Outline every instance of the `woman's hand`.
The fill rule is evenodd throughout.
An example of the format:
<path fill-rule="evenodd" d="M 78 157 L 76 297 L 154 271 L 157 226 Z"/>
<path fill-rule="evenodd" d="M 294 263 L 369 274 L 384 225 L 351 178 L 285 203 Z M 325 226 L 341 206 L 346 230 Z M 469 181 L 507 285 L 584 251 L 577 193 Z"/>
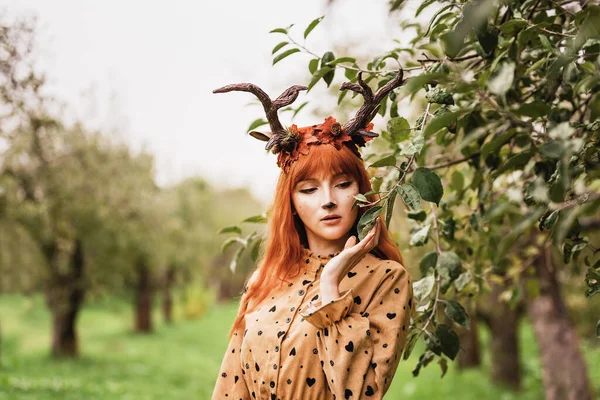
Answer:
<path fill-rule="evenodd" d="M 369 252 L 377 246 L 381 230 L 380 225 L 381 223 L 379 218 L 377 218 L 374 226 L 364 238 L 362 241 L 357 243 L 357 239 L 354 235 L 348 239 L 342 251 L 325 265 L 320 278 L 321 297 L 323 305 L 334 299 L 339 298 L 339 283 L 344 275 L 348 272 Z"/>

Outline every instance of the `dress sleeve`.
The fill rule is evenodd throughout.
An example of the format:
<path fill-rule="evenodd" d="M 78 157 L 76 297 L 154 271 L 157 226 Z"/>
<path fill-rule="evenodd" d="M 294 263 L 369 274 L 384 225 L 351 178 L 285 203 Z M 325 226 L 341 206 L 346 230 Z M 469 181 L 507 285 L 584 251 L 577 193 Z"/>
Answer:
<path fill-rule="evenodd" d="M 396 371 L 405 342 L 411 314 L 413 292 L 408 271 L 399 263 L 392 261 L 385 261 L 385 275 L 374 285 L 373 295 L 364 311 L 359 313 L 356 309 L 361 302 L 368 299 L 354 298 L 354 290 L 351 288 L 343 293 L 340 298 L 333 300 L 327 304 L 315 306 L 299 312 L 305 319 L 317 328 L 317 348 L 329 390 L 339 399 L 349 398 L 362 399 L 382 399 L 389 387 Z"/>
<path fill-rule="evenodd" d="M 234 399 L 237 400 L 250 400 L 251 398 L 246 382 L 243 376 L 241 360 L 240 355 L 242 342 L 244 335 L 244 328 L 234 331 L 229 343 L 223 359 L 221 365 L 214 390 L 213 389 L 212 400 Z M 245 285 L 238 312 L 240 312 L 249 282 Z M 248 282 L 252 281 L 256 274 L 255 272 Z"/>

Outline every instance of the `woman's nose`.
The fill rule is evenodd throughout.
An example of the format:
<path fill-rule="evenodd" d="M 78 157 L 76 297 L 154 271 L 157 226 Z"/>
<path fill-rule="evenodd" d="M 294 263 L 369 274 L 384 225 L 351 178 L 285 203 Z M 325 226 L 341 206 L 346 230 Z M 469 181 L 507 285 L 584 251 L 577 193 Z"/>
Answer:
<path fill-rule="evenodd" d="M 322 201 L 322 208 L 326 209 L 330 209 L 334 207 L 335 207 L 336 203 L 334 198 L 333 197 L 331 190 L 327 189 L 324 190 L 324 195 Z"/>

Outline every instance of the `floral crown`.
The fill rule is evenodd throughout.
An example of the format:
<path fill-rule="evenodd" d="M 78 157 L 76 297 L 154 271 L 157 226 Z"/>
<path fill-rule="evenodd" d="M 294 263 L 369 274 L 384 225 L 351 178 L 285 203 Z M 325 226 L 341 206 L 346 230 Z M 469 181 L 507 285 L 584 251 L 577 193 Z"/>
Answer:
<path fill-rule="evenodd" d="M 252 93 L 260 100 L 266 113 L 271 132 L 264 133 L 253 130 L 250 135 L 267 143 L 264 149 L 278 155 L 277 164 L 286 174 L 291 164 L 298 159 L 300 155 L 309 155 L 311 145 L 331 144 L 339 151 L 345 143 L 360 158 L 357 146 L 361 147 L 365 146 L 366 142 L 379 135 L 371 131 L 373 124 L 369 122 L 374 118 L 378 111 L 382 100 L 394 89 L 403 84 L 403 72 L 401 68 L 395 76 L 391 79 L 375 93 L 362 79 L 362 71 L 358 75 L 358 83 L 344 82 L 339 90 L 350 90 L 361 94 L 364 99 L 364 103 L 357 112 L 355 116 L 342 126 L 332 117 L 327 117 L 322 124 L 298 128 L 294 123 L 288 128 L 284 128 L 279 120 L 277 111 L 295 101 L 300 91 L 307 90 L 307 86 L 294 85 L 282 93 L 277 99 L 273 100 L 259 87 L 250 83 L 244 83 L 232 84 L 213 90 L 213 93 L 223 93 L 233 91 L 244 91 Z"/>

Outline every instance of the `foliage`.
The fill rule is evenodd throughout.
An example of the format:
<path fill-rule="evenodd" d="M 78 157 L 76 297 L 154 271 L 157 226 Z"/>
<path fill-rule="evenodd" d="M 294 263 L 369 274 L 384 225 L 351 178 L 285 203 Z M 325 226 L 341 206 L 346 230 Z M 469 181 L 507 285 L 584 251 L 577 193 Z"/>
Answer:
<path fill-rule="evenodd" d="M 465 296 L 488 290 L 488 280 L 495 272 L 512 277 L 514 282 L 529 275 L 530 258 L 515 262 L 515 255 L 533 257 L 539 247 L 551 245 L 562 251 L 567 270 L 583 264 L 588 269 L 586 297 L 600 292 L 600 251 L 580 229 L 580 220 L 597 216 L 600 203 L 600 7 L 590 4 L 526 1 L 472 0 L 462 1 L 423 2 L 416 11 L 415 20 L 428 7 L 440 6 L 425 27 L 411 20 L 400 21 L 400 27 L 417 31 L 411 40 L 373 58 L 362 68 L 350 54 L 338 57 L 330 50 L 319 56 L 293 38 L 291 26 L 270 31 L 275 35 L 284 35 L 286 40 L 273 48 L 274 64 L 295 53 L 309 54 L 310 88 L 322 81 L 329 87 L 338 71 L 343 71 L 346 79 L 356 83 L 359 70 L 377 90 L 395 75 L 395 64 L 412 74 L 404 84 L 384 99 L 378 113 L 388 121 L 378 140 L 386 144 L 369 157 L 380 199 L 370 204 L 363 193 L 355 197 L 358 206 L 375 206 L 373 214 L 385 213 L 388 226 L 397 194 L 401 198 L 415 224 L 409 245 L 426 246 L 431 240 L 434 251 L 426 254 L 420 264 L 423 277 L 414 283 L 417 310 L 403 358 L 407 358 L 421 336 L 426 346 L 414 370 L 415 375 L 435 358 L 445 373 L 447 358 L 454 359 L 459 345 L 454 327 L 440 322 L 441 310 L 458 325 L 467 326 L 469 317 L 460 302 Z M 413 124 L 399 114 L 399 103 L 417 98 L 426 100 L 425 110 Z M 508 298 L 518 296 L 521 289 L 516 283 L 507 290 Z M 374 216 L 366 212 L 359 226 L 369 226 Z M 319 23 L 321 16 L 305 29 L 304 40 Z M 402 0 L 390 3 L 391 13 L 404 7 Z M 531 296 L 539 290 L 534 280 L 526 284 Z M 338 103 L 344 101 L 345 91 L 338 97 Z"/>

